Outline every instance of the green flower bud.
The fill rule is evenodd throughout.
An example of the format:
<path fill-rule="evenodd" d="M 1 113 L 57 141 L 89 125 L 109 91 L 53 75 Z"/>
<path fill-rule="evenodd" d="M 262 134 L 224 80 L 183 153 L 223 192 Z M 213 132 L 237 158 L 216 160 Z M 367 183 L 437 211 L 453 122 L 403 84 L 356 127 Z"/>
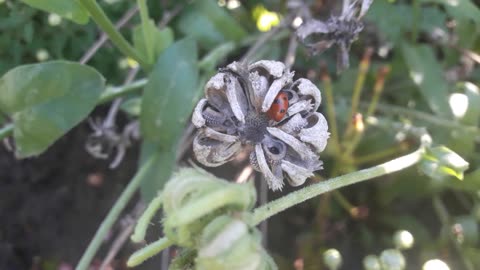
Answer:
<path fill-rule="evenodd" d="M 363 260 L 363 265 L 365 270 L 381 270 L 381 266 L 379 258 L 375 255 L 367 255 Z"/>
<path fill-rule="evenodd" d="M 424 173 L 431 177 L 435 179 L 442 179 L 448 176 L 453 176 L 461 180 L 463 180 L 464 171 L 468 169 L 469 163 L 467 162 L 460 156 L 448 148 L 444 146 L 438 146 L 440 147 L 428 148 L 424 155 L 421 164 L 420 162 L 420 167 Z"/>
<path fill-rule="evenodd" d="M 404 249 L 409 249 L 413 246 L 414 242 L 414 240 L 413 235 L 408 231 L 404 230 L 400 230 L 394 233 L 393 240 L 395 245 L 397 249 L 406 250 Z"/>
<path fill-rule="evenodd" d="M 323 259 L 326 266 L 331 270 L 335 270 L 339 268 L 341 266 L 342 262 L 342 257 L 339 251 L 335 249 L 327 249 L 323 254 Z"/>
<path fill-rule="evenodd" d="M 167 183 L 163 192 L 164 222 L 164 230 L 167 237 L 178 245 L 185 247 L 193 247 L 195 243 L 195 237 L 199 235 L 204 227 L 216 216 L 224 213 L 249 210 L 253 207 L 256 200 L 256 192 L 253 184 L 242 184 L 230 183 L 224 180 L 219 179 L 208 173 L 197 169 L 184 169 L 179 172 Z"/>
<path fill-rule="evenodd" d="M 425 263 L 422 268 L 422 270 L 450 270 L 449 266 L 444 262 L 438 259 L 434 259 L 426 262 Z"/>
<path fill-rule="evenodd" d="M 199 241 L 198 254 L 195 260 L 195 265 L 197 270 L 224 270 L 222 269 L 237 270 L 246 269 L 259 270 L 278 269 L 261 245 L 261 239 L 257 230 L 253 228 L 249 228 L 243 221 L 227 216 L 220 216 L 215 219 L 206 226 Z"/>
<path fill-rule="evenodd" d="M 395 249 L 388 249 L 383 251 L 380 255 L 380 261 L 382 266 L 384 270 L 401 270 L 405 269 L 406 263 L 405 259 L 402 253 L 399 251 Z"/>

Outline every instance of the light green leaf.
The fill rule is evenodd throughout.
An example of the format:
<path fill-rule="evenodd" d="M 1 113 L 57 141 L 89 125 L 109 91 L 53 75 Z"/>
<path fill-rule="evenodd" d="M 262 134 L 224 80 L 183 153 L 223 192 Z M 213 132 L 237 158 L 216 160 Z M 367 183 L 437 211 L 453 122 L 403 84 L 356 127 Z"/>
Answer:
<path fill-rule="evenodd" d="M 121 109 L 131 116 L 137 117 L 140 115 L 141 111 L 141 98 L 139 97 L 133 97 L 135 98 L 131 98 L 122 103 L 122 104 L 120 107 Z"/>
<path fill-rule="evenodd" d="M 0 110 L 11 115 L 14 123 L 14 137 L 17 148 L 17 156 L 22 158 L 38 154 L 43 151 L 56 140 L 87 116 L 95 106 L 101 92 L 104 88 L 104 79 L 97 71 L 90 67 L 73 62 L 59 61 L 21 66 L 7 72 L 0 80 Z"/>
<path fill-rule="evenodd" d="M 218 6 L 217 1 L 209 0 L 205 0 L 203 1 L 196 1 L 192 4 L 187 6 L 181 15 L 178 21 L 177 26 L 180 32 L 187 36 L 192 36 L 198 41 L 201 47 L 209 49 L 213 48 L 223 43 L 230 41 L 238 42 L 244 38 L 247 34 L 241 25 L 230 16 L 226 10 Z"/>
<path fill-rule="evenodd" d="M 409 70 L 410 77 L 420 91 L 426 101 L 429 105 L 432 111 L 439 115 L 449 117 L 451 113 L 447 99 L 448 93 L 448 86 L 446 80 L 444 79 L 441 66 L 436 59 L 431 47 L 423 45 L 412 45 L 404 43 L 402 47 L 402 52 Z"/>
<path fill-rule="evenodd" d="M 78 1 L 74 0 L 20 0 L 23 2 L 35 8 L 48 12 L 55 13 L 65 18 L 73 21 L 79 24 L 84 24 L 88 23 L 89 17 L 88 13 Z"/>
<path fill-rule="evenodd" d="M 171 145 L 176 143 L 184 128 L 184 125 L 192 110 L 195 100 L 195 96 L 197 89 L 198 74 L 197 59 L 197 50 L 194 40 L 187 38 L 175 43 L 162 53 L 149 77 L 142 99 L 142 109 L 140 120 L 142 133 L 145 139 L 158 143 L 162 148 L 169 149 Z"/>
<path fill-rule="evenodd" d="M 455 18 L 468 18 L 473 20 L 477 23 L 480 23 L 480 10 L 472 1 L 468 0 L 421 0 L 422 3 L 436 3 L 444 5 L 448 13 Z"/>
<path fill-rule="evenodd" d="M 174 35 L 172 30 L 168 26 L 160 30 L 154 23 L 152 20 L 149 20 L 145 27 L 147 34 L 150 38 L 145 39 L 143 30 L 142 25 L 136 26 L 133 31 L 133 38 L 134 46 L 141 55 L 147 60 L 149 64 L 154 64 L 156 60 L 163 50 L 172 44 L 174 40 Z M 153 55 L 150 57 L 146 57 L 149 55 L 146 44 L 146 40 L 149 40 L 153 43 L 149 45 L 153 48 Z"/>

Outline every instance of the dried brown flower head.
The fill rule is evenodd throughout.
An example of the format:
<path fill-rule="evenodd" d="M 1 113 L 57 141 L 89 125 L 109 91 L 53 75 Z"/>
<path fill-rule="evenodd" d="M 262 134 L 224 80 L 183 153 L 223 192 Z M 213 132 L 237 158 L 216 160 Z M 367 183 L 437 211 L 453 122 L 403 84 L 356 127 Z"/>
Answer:
<path fill-rule="evenodd" d="M 321 53 L 334 45 L 337 45 L 337 72 L 341 72 L 349 66 L 349 59 L 348 52 L 351 44 L 357 39 L 358 35 L 363 29 L 363 24 L 360 19 L 366 14 L 373 0 L 355 0 L 351 2 L 348 0 L 344 0 L 341 14 L 337 16 L 331 16 L 327 21 L 322 21 L 311 18 L 306 20 L 297 30 L 297 35 L 302 43 L 309 48 L 312 54 Z"/>
<path fill-rule="evenodd" d="M 319 153 L 325 149 L 329 135 L 327 121 L 321 113 L 316 112 L 321 102 L 320 90 L 310 81 L 303 78 L 293 81 L 293 73 L 286 69 L 282 62 L 262 60 L 248 66 L 235 62 L 222 69 L 208 81 L 205 87 L 206 98 L 201 99 L 196 106 L 192 118 L 192 122 L 199 130 L 193 142 L 193 150 L 198 161 L 207 166 L 218 166 L 231 160 L 241 149 L 243 145 L 252 145 L 254 150 L 250 154 L 250 161 L 253 167 L 264 175 L 270 188 L 274 190 L 280 190 L 283 186 L 284 176 L 293 187 L 303 184 L 308 177 L 312 176 L 313 172 L 322 168 L 322 163 L 319 159 Z M 279 93 L 288 97 L 288 107 L 282 119 L 275 120 L 268 117 L 267 112 L 277 100 Z"/>

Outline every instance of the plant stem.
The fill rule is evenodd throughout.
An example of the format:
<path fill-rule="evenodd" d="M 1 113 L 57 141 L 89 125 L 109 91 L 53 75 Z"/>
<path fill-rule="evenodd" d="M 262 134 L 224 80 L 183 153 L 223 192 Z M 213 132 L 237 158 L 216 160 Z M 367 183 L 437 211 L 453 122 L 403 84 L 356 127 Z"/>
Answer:
<path fill-rule="evenodd" d="M 120 33 L 106 15 L 103 10 L 98 4 L 95 0 L 77 0 L 89 13 L 100 29 L 106 33 L 110 39 L 121 52 L 125 55 L 133 59 L 139 63 L 144 69 L 149 70 L 149 65 L 128 42 Z"/>
<path fill-rule="evenodd" d="M 366 77 L 370 64 L 371 55 L 373 54 L 373 48 L 367 48 L 359 65 L 359 69 L 357 79 L 354 86 L 352 97 L 350 114 L 347 120 L 347 127 L 345 131 L 344 138 L 346 138 L 352 130 L 353 126 L 353 122 L 352 121 L 354 116 L 357 111 L 361 93 L 365 82 Z"/>
<path fill-rule="evenodd" d="M 376 166 L 331 179 L 326 181 L 311 185 L 300 190 L 291 193 L 285 196 L 271 202 L 254 210 L 251 222 L 252 225 L 256 225 L 274 215 L 286 209 L 322 194 L 353 184 L 357 183 L 380 176 L 396 172 L 411 166 L 417 163 L 421 160 L 424 150 L 423 146 L 417 150 L 411 153 Z"/>
<path fill-rule="evenodd" d="M 433 197 L 432 201 L 433 207 L 442 224 L 443 228 L 448 228 L 452 225 L 451 222 L 450 214 L 449 214 L 447 209 L 438 194 Z M 474 267 L 471 261 L 463 255 L 463 252 L 461 247 L 457 241 L 452 233 L 451 234 L 449 229 L 447 231 L 449 238 L 462 261 L 465 267 L 465 269 L 470 270 L 474 270 Z"/>
<path fill-rule="evenodd" d="M 161 206 L 163 202 L 163 197 L 161 193 L 159 195 L 152 200 L 149 204 L 147 208 L 138 220 L 136 225 L 134 231 L 133 235 L 131 236 L 131 240 L 136 243 L 139 243 L 145 240 L 145 237 L 148 226 L 149 226 L 152 219 L 157 212 Z"/>
<path fill-rule="evenodd" d="M 399 153 L 397 152 L 402 151 L 403 146 L 392 146 L 394 147 L 387 148 L 381 151 L 376 152 L 362 156 L 359 157 L 354 159 L 354 164 L 362 164 L 382 159 L 393 155 Z"/>
<path fill-rule="evenodd" d="M 174 243 L 165 237 L 162 238 L 156 241 L 137 251 L 131 255 L 127 262 L 127 266 L 130 267 L 134 267 L 139 265 L 148 259 L 156 255 L 164 249 L 172 245 Z"/>
<path fill-rule="evenodd" d="M 5 125 L 0 129 L 0 141 L 9 136 L 13 133 L 14 125 L 13 123 L 9 123 Z"/>
<path fill-rule="evenodd" d="M 76 270 L 87 270 L 95 254 L 99 248 L 108 232 L 118 218 L 122 211 L 126 206 L 143 180 L 150 170 L 153 165 L 157 162 L 158 155 L 152 155 L 148 161 L 143 165 L 137 173 L 124 190 L 111 209 L 101 224 L 94 236 L 88 247 L 77 265 Z"/>
<path fill-rule="evenodd" d="M 413 13 L 412 28 L 411 41 L 414 43 L 416 43 L 418 38 L 418 26 L 420 22 L 421 11 L 420 10 L 420 1 L 418 0 L 413 0 L 413 4 L 412 5 L 413 9 Z"/>
<path fill-rule="evenodd" d="M 144 39 L 147 56 L 147 60 L 149 63 L 153 62 L 154 58 L 153 43 L 153 39 L 152 41 L 153 36 L 149 33 L 149 26 L 150 20 L 147 7 L 146 0 L 137 0 L 137 4 L 139 8 L 142 26 L 143 39 Z"/>
<path fill-rule="evenodd" d="M 142 88 L 148 83 L 148 79 L 144 78 L 145 79 L 140 79 L 128 84 L 120 86 L 115 86 L 109 87 L 103 92 L 98 101 L 97 104 L 102 104 L 110 101 L 116 98 L 127 94 L 135 91 L 140 88 Z"/>
<path fill-rule="evenodd" d="M 339 134 L 338 132 L 336 116 L 335 105 L 331 80 L 325 65 L 322 65 L 321 79 L 323 83 L 324 88 L 327 102 L 327 114 L 328 120 L 330 127 L 332 141 L 334 148 L 334 153 L 338 153 L 340 150 Z"/>

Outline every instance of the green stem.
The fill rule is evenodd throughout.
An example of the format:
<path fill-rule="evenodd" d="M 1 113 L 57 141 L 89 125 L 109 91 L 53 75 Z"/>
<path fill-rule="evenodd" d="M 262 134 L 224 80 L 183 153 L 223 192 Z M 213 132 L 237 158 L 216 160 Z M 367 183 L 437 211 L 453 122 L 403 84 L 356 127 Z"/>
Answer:
<path fill-rule="evenodd" d="M 101 95 L 97 104 L 102 104 L 110 101 L 120 96 L 122 96 L 135 91 L 138 89 L 142 88 L 148 83 L 148 79 L 144 78 L 133 82 L 129 84 L 115 87 L 116 86 L 106 88 L 106 89 Z"/>
<path fill-rule="evenodd" d="M 393 155 L 398 153 L 403 148 L 396 146 L 395 146 L 383 150 L 362 156 L 359 157 L 354 159 L 354 164 L 362 164 L 382 159 Z"/>
<path fill-rule="evenodd" d="M 147 57 L 147 61 L 149 62 L 153 62 L 154 56 L 152 35 L 148 32 L 150 20 L 147 7 L 146 0 L 137 0 L 137 4 L 139 7 L 140 14 L 142 26 L 143 39 L 144 39 L 146 49 Z"/>
<path fill-rule="evenodd" d="M 327 116 L 329 121 L 328 121 L 330 126 L 331 136 L 334 148 L 334 153 L 337 154 L 339 153 L 340 149 L 339 135 L 337 125 L 335 105 L 334 101 L 333 90 L 331 81 L 330 76 L 326 75 L 325 75 L 323 79 L 323 83 L 326 97 L 327 104 Z"/>
<path fill-rule="evenodd" d="M 136 191 L 140 184 L 148 173 L 158 157 L 157 155 L 152 155 L 148 161 L 143 165 L 137 173 L 124 190 L 111 209 L 101 224 L 94 236 L 88 247 L 77 265 L 76 270 L 87 270 L 94 256 L 97 251 L 111 228 Z"/>
<path fill-rule="evenodd" d="M 127 262 L 127 266 L 130 267 L 134 267 L 139 265 L 148 259 L 156 255 L 164 249 L 172 245 L 174 243 L 167 238 L 165 237 L 156 241 L 137 251 L 131 255 Z"/>
<path fill-rule="evenodd" d="M 432 200 L 433 206 L 434 209 L 441 222 L 445 229 L 446 228 L 450 228 L 451 224 L 451 219 L 447 209 L 444 204 L 440 197 L 437 195 L 435 195 Z M 471 261 L 463 255 L 462 247 L 459 244 L 452 233 L 451 234 L 449 229 L 448 234 L 449 238 L 460 257 L 465 267 L 465 269 L 470 270 L 474 270 L 474 267 Z"/>
<path fill-rule="evenodd" d="M 420 1 L 418 0 L 413 0 L 413 6 L 412 4 L 413 9 L 413 13 L 412 30 L 411 41 L 415 44 L 418 38 L 418 25 L 419 27 L 421 13 L 420 12 Z"/>
<path fill-rule="evenodd" d="M 9 136 L 13 133 L 14 125 L 15 124 L 9 123 L 8 123 L 0 129 L 0 141 Z"/>
<path fill-rule="evenodd" d="M 396 172 L 411 166 L 417 163 L 421 160 L 424 150 L 422 146 L 421 148 L 411 153 L 376 166 L 331 179 L 326 181 L 311 185 L 300 190 L 291 193 L 285 196 L 271 202 L 254 210 L 251 225 L 257 225 L 264 220 L 286 209 L 322 194 L 353 184 L 357 183 L 380 176 Z"/>
<path fill-rule="evenodd" d="M 131 236 L 131 240 L 136 243 L 138 243 L 145 240 L 145 237 L 147 229 L 150 224 L 151 221 L 161 206 L 163 202 L 163 197 L 161 193 L 159 195 L 150 202 L 147 208 L 139 219 L 138 219 L 136 227 L 135 227 L 133 235 Z"/>
<path fill-rule="evenodd" d="M 95 0 L 77 0 L 89 13 L 100 29 L 106 33 L 110 39 L 121 52 L 125 55 L 133 59 L 139 63 L 144 69 L 149 70 L 149 65 L 128 42 L 120 33 L 109 19 L 102 9 Z"/>
<path fill-rule="evenodd" d="M 201 198 L 192 203 L 186 205 L 174 213 L 168 218 L 168 222 L 179 226 L 187 224 L 209 213 L 226 205 L 231 204 L 236 204 L 240 205 L 244 204 L 244 198 L 248 198 L 250 196 L 247 194 L 242 194 L 242 190 L 235 186 L 225 189 L 220 189 L 212 193 L 207 196 Z"/>
<path fill-rule="evenodd" d="M 399 114 L 414 118 L 425 121 L 438 126 L 445 127 L 453 129 L 460 129 L 466 132 L 476 133 L 478 137 L 480 135 L 480 129 L 475 126 L 470 126 L 464 125 L 458 122 L 444 118 L 441 118 L 434 115 L 423 112 L 394 105 L 388 104 L 384 104 L 378 103 L 376 107 L 377 110 L 386 113 L 395 114 Z M 366 108 L 369 105 L 363 104 Z"/>

